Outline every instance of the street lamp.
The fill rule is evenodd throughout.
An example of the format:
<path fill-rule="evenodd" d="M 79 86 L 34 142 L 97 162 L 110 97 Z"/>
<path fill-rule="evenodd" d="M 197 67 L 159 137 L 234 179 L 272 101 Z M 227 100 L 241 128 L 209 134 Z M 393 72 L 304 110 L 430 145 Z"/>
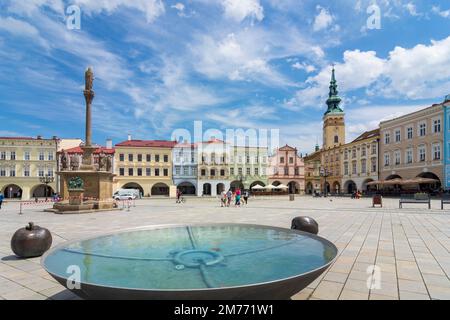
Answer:
<path fill-rule="evenodd" d="M 54 181 L 54 177 L 47 174 L 47 175 L 39 177 L 40 182 L 44 184 L 45 184 L 45 192 L 46 202 L 48 199 L 48 184 L 53 183 Z"/>
<path fill-rule="evenodd" d="M 329 177 L 331 175 L 329 171 L 325 168 L 322 167 L 320 170 L 320 176 L 324 178 L 324 197 L 327 197 L 327 191 L 328 193 L 327 186 L 327 177 Z"/>

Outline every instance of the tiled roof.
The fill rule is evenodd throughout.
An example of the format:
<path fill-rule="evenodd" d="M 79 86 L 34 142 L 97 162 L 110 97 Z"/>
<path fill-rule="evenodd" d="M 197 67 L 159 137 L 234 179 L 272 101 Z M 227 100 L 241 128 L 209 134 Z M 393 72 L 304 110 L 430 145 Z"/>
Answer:
<path fill-rule="evenodd" d="M 0 137 L 0 139 L 5 140 L 55 140 L 52 138 L 48 139 L 44 138 L 38 138 L 40 139 L 33 137 Z"/>
<path fill-rule="evenodd" d="M 295 151 L 296 149 L 290 146 L 286 145 L 286 146 L 279 148 L 279 151 Z"/>
<path fill-rule="evenodd" d="M 99 154 L 102 152 L 104 152 L 106 154 L 113 154 L 115 153 L 115 149 L 109 149 L 105 147 L 101 146 L 94 151 L 94 154 Z M 65 150 L 67 153 L 72 154 L 82 154 L 83 152 L 82 148 L 80 147 L 76 147 L 69 149 Z"/>
<path fill-rule="evenodd" d="M 216 138 L 206 141 L 202 142 L 205 144 L 209 144 L 218 143 L 222 144 L 225 143 L 223 140 L 217 139 Z"/>
<path fill-rule="evenodd" d="M 351 142 L 355 142 L 367 139 L 374 137 L 379 136 L 380 132 L 379 128 L 374 130 L 368 131 L 365 132 L 353 141 Z"/>
<path fill-rule="evenodd" d="M 129 140 L 117 144 L 114 146 L 119 147 L 150 147 L 169 148 L 173 148 L 177 143 L 176 141 L 156 140 Z"/>

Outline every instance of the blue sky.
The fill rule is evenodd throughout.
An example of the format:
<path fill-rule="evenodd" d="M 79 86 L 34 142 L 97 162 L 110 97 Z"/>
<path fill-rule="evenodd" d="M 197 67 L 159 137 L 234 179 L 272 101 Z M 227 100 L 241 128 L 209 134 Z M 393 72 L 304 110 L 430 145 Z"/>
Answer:
<path fill-rule="evenodd" d="M 321 120 L 324 113 L 332 63 L 336 64 L 336 73 L 347 121 L 347 140 L 354 138 L 365 130 L 375 129 L 380 121 L 440 102 L 450 91 L 450 3 L 445 0 L 336 0 L 332 1 L 292 0 L 189 0 L 171 1 L 149 0 L 32 0 L 24 1 L 0 0 L 0 135 L 38 135 L 83 138 L 84 113 L 83 78 L 85 67 L 92 66 L 96 75 L 94 107 L 94 140 L 102 145 L 107 137 L 119 142 L 126 139 L 128 132 L 136 139 L 168 139 L 176 128 L 193 129 L 193 120 L 203 120 L 203 128 L 255 128 L 280 129 L 281 142 L 294 145 L 304 152 L 312 151 L 317 140 L 321 142 Z M 66 26 L 66 8 L 74 4 L 81 8 L 81 30 L 69 30 Z M 375 3 L 380 7 L 381 29 L 367 29 L 368 8 Z"/>

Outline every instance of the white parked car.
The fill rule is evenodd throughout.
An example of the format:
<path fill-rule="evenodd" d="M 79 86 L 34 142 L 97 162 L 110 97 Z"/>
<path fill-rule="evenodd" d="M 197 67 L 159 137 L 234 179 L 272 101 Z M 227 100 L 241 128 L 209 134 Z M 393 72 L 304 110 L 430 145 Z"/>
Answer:
<path fill-rule="evenodd" d="M 121 200 L 132 200 L 136 199 L 136 195 L 132 193 L 121 193 L 123 194 L 118 194 L 114 195 L 114 200 L 118 201 Z"/>

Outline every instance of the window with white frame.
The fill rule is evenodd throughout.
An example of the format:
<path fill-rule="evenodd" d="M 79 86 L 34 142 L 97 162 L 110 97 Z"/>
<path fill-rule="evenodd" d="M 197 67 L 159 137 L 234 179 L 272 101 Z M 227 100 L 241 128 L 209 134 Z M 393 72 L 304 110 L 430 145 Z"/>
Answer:
<path fill-rule="evenodd" d="M 356 175 L 357 173 L 357 162 L 355 161 L 353 162 L 352 163 L 352 174 Z"/>
<path fill-rule="evenodd" d="M 15 151 L 11 151 L 10 156 L 10 160 L 16 160 L 16 152 Z"/>
<path fill-rule="evenodd" d="M 53 161 L 54 157 L 54 156 L 53 152 L 48 152 L 48 161 Z"/>
<path fill-rule="evenodd" d="M 377 152 L 377 145 L 378 144 L 374 143 L 372 145 L 372 152 L 371 150 L 372 155 L 375 155 Z"/>
<path fill-rule="evenodd" d="M 400 165 L 401 160 L 400 151 L 398 150 L 394 152 L 394 157 L 395 165 Z"/>
<path fill-rule="evenodd" d="M 440 160 L 441 158 L 441 145 L 439 144 L 433 144 L 433 160 Z"/>
<path fill-rule="evenodd" d="M 419 146 L 418 150 L 419 156 L 419 161 L 423 162 L 426 161 L 426 149 L 424 145 L 420 145 L 422 146 Z"/>
<path fill-rule="evenodd" d="M 48 176 L 52 177 L 53 176 L 53 172 L 54 172 L 52 167 L 49 167 L 47 170 L 47 172 Z"/>
<path fill-rule="evenodd" d="M 252 168 L 248 167 L 246 169 L 246 175 L 251 175 L 251 169 Z"/>
<path fill-rule="evenodd" d="M 407 130 L 407 139 L 411 140 L 412 138 L 413 140 L 413 127 L 408 127 Z"/>
<path fill-rule="evenodd" d="M 371 172 L 374 173 L 372 172 L 377 172 L 377 158 L 372 158 L 371 161 Z"/>
<path fill-rule="evenodd" d="M 30 159 L 30 151 L 25 151 L 24 154 L 24 159 L 25 161 L 29 161 Z"/>
<path fill-rule="evenodd" d="M 0 160 L 6 160 L 6 151 L 1 151 L 0 154 Z"/>
<path fill-rule="evenodd" d="M 345 163 L 344 164 L 344 175 L 349 175 L 349 167 L 347 162 Z"/>
<path fill-rule="evenodd" d="M 0 167 L 0 175 L 1 177 L 5 177 L 6 175 L 6 169 L 4 167 Z"/>
<path fill-rule="evenodd" d="M 364 157 L 366 156 L 366 145 L 363 145 L 361 148 L 361 156 Z"/>
<path fill-rule="evenodd" d="M 180 169 L 181 171 L 180 166 L 176 166 L 175 169 L 175 173 L 176 175 L 180 175 Z"/>
<path fill-rule="evenodd" d="M 28 165 L 24 165 L 23 172 L 23 176 L 26 177 L 30 177 L 30 166 Z"/>
<path fill-rule="evenodd" d="M 367 167 L 367 164 L 365 159 L 361 160 L 361 172 L 362 174 L 366 174 L 367 170 L 366 171 Z"/>
<path fill-rule="evenodd" d="M 185 166 L 184 168 L 183 166 L 183 174 L 184 176 L 188 176 L 189 174 L 189 167 Z"/>
<path fill-rule="evenodd" d="M 440 133 L 441 131 L 441 119 L 434 119 L 433 122 L 433 133 Z"/>
<path fill-rule="evenodd" d="M 419 136 L 423 137 L 424 136 L 426 135 L 426 123 L 422 122 L 424 123 L 420 123 L 419 126 Z"/>
<path fill-rule="evenodd" d="M 385 153 L 384 156 L 384 164 L 385 166 L 389 166 L 390 164 L 390 155 L 389 153 Z"/>
<path fill-rule="evenodd" d="M 42 151 L 40 151 L 39 154 L 39 159 L 40 161 L 44 161 L 45 159 L 45 153 Z"/>
<path fill-rule="evenodd" d="M 15 177 L 16 175 L 16 171 L 15 166 L 12 166 L 10 169 L 9 176 L 11 177 Z"/>
<path fill-rule="evenodd" d="M 385 144 L 389 144 L 390 142 L 390 134 L 391 133 L 387 132 L 385 133 L 385 137 L 384 141 L 385 139 Z"/>
<path fill-rule="evenodd" d="M 400 142 L 401 140 L 401 130 L 396 130 L 395 133 L 395 142 Z"/>
<path fill-rule="evenodd" d="M 45 174 L 44 169 L 43 167 L 39 167 L 38 170 L 38 176 L 40 177 L 44 177 Z"/>
<path fill-rule="evenodd" d="M 413 150 L 411 149 L 407 149 L 406 152 L 406 163 L 409 164 L 413 163 Z"/>
<path fill-rule="evenodd" d="M 352 151 L 352 157 L 353 159 L 357 157 L 357 152 L 356 148 L 353 148 Z"/>

